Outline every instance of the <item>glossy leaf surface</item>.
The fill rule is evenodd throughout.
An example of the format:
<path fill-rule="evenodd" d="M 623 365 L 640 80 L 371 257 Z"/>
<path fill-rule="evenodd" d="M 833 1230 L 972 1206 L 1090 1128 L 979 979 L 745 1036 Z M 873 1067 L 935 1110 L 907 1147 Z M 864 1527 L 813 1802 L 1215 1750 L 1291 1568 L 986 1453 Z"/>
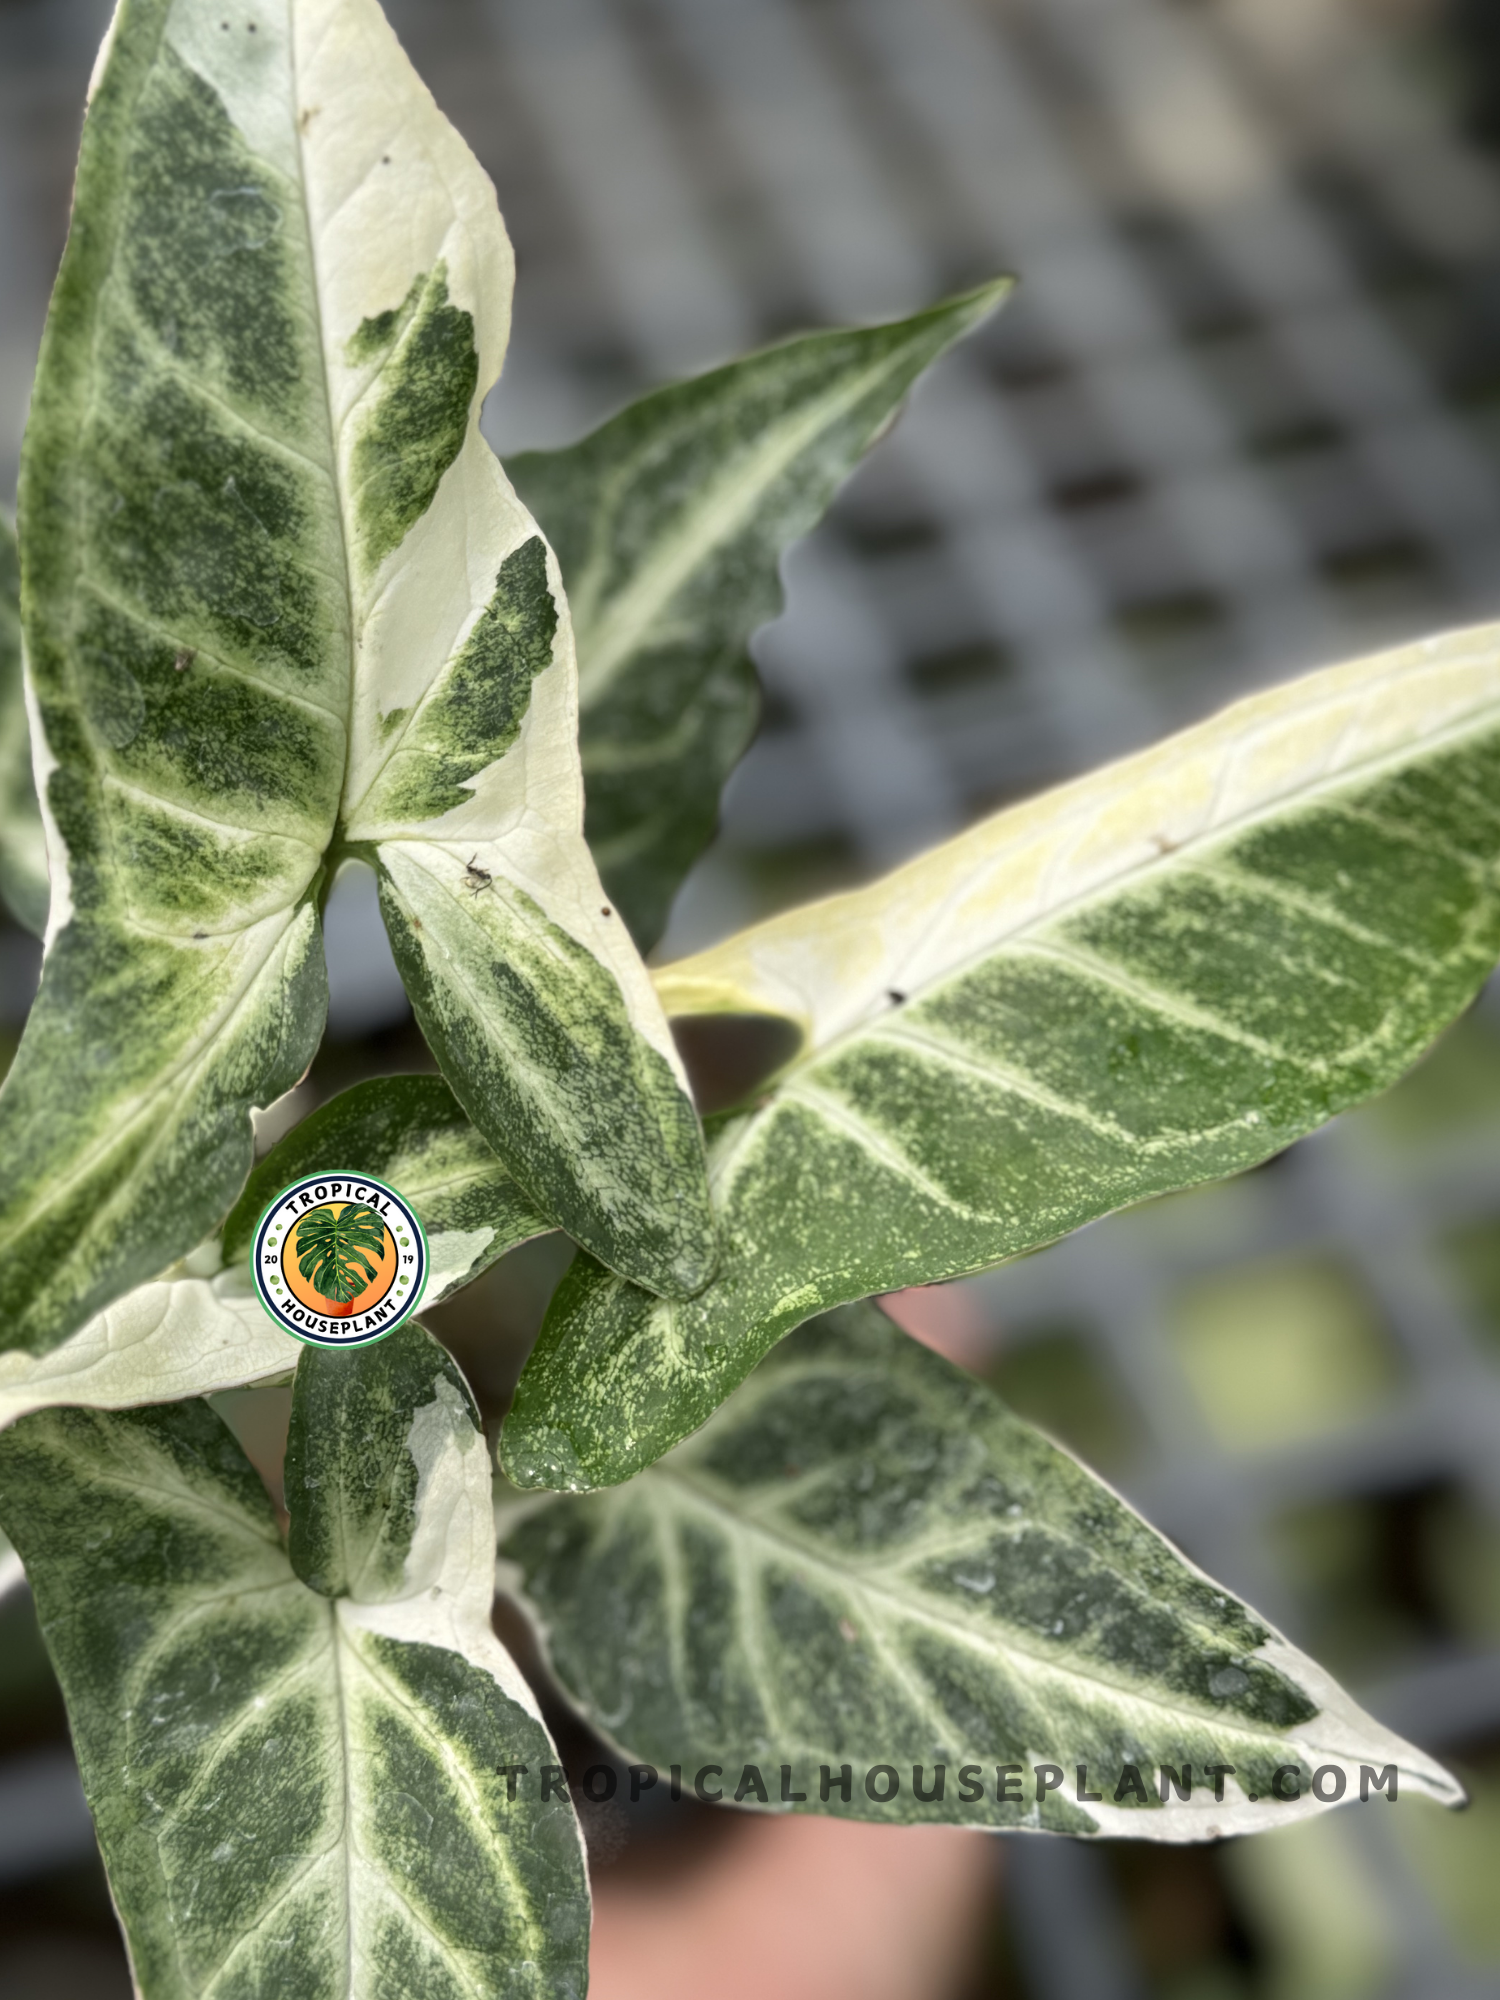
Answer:
<path fill-rule="evenodd" d="M 581 1845 L 567 1800 L 539 1801 L 539 1787 L 509 1799 L 502 1765 L 543 1766 L 554 1754 L 523 1681 L 489 1629 L 493 1552 L 486 1446 L 434 1348 L 426 1399 L 407 1426 L 433 1531 L 408 1531 L 405 1558 L 377 1603 L 315 1594 L 292 1571 L 265 1490 L 226 1428 L 198 1401 L 119 1415 L 64 1410 L 31 1416 L 0 1439 L 0 1515 L 24 1557 L 44 1635 L 64 1689 L 82 1774 L 140 1990 L 147 2000 L 286 1992 L 304 2000 L 447 2000 L 500 1991 L 540 2000 L 584 1990 L 589 1911 Z M 339 1359 L 379 1366 L 380 1345 Z"/>
<path fill-rule="evenodd" d="M 1046 1243 L 1106 1211 L 1251 1166 L 1396 1079 L 1472 998 L 1500 954 L 1500 631 L 1486 626 L 1310 676 L 1256 697 L 1149 751 L 993 818 L 869 887 L 774 919 L 659 975 L 669 1012 L 775 1013 L 802 1030 L 803 1052 L 751 1108 L 718 1121 L 709 1156 L 724 1249 L 718 1278 L 700 1297 L 667 1311 L 581 1259 L 563 1283 L 504 1429 L 503 1464 L 520 1485 L 593 1486 L 625 1479 L 697 1427 L 787 1330 L 840 1301 L 971 1272 Z"/>
<path fill-rule="evenodd" d="M 871 1306 L 852 1306 L 820 1320 L 787 1340 L 700 1435 L 629 1484 L 608 1493 L 498 1506 L 502 1582 L 518 1572 L 559 1676 L 586 1714 L 632 1757 L 693 1776 L 707 1765 L 740 1802 L 884 1821 L 937 1821 L 1181 1842 L 1268 1828 L 1322 1809 L 1311 1787 L 1360 1795 L 1360 1766 L 1395 1767 L 1397 1787 L 1456 1804 L 1463 1794 L 1441 1768 L 1357 1709 L 1317 1666 L 1189 1564 L 1087 1471 L 965 1374 L 905 1336 Z M 849 1765 L 850 1799 L 819 1779 Z M 1191 1769 L 1187 1799 L 1157 1774 Z M 1012 1766 L 1001 1799 L 996 1766 Z"/>
<path fill-rule="evenodd" d="M 608 917 L 581 830 L 574 653 L 555 563 L 478 432 L 478 414 L 508 339 L 512 259 L 488 181 L 407 64 L 375 0 L 287 0 L 232 16 L 205 0 L 123 0 L 86 121 L 71 234 L 49 318 L 22 464 L 27 644 L 44 735 L 52 894 L 45 982 L 0 1105 L 0 1303 L 7 1342 L 41 1353 L 216 1227 L 250 1168 L 250 1110 L 289 1089 L 313 1056 L 327 1004 L 317 913 L 332 851 L 371 858 L 419 1015 L 464 1101 L 531 1197 L 611 1265 L 660 1290 L 701 1282 L 714 1257 L 697 1127 L 661 1012 L 621 923 Z M 607 1099 L 629 1175 L 600 1172 L 598 1103 Z"/>
<path fill-rule="evenodd" d="M 558 552 L 570 596 L 580 662 L 581 744 L 587 795 L 586 832 L 608 894 L 644 950 L 659 938 L 675 891 L 713 831 L 722 786 L 747 746 L 759 711 L 757 682 L 747 649 L 752 632 L 782 609 L 779 556 L 817 522 L 838 485 L 885 428 L 918 374 L 1001 304 L 1011 285 L 1003 279 L 898 323 L 802 336 L 642 398 L 572 448 L 518 455 L 507 463 L 511 478 Z"/>

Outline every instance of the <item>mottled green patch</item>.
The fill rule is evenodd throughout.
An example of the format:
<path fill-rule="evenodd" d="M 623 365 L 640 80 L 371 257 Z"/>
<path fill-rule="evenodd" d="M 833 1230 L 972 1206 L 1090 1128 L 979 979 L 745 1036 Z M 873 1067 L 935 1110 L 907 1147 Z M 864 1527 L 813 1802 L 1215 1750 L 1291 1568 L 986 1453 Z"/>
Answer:
<path fill-rule="evenodd" d="M 472 1125 L 443 1079 L 430 1075 L 373 1078 L 337 1096 L 295 1127 L 256 1167 L 224 1227 L 223 1244 L 226 1263 L 247 1256 L 259 1218 L 281 1189 L 312 1173 L 350 1170 L 371 1174 L 399 1190 L 415 1209 L 431 1242 L 450 1232 L 487 1238 L 476 1243 L 462 1282 L 471 1281 L 508 1250 L 550 1228 Z"/>
<path fill-rule="evenodd" d="M 393 951 L 420 1025 L 462 1107 L 537 1210 L 614 1267 L 628 1269 L 664 1292 L 686 1295 L 701 1287 L 714 1267 L 714 1235 L 702 1181 L 702 1143 L 695 1112 L 667 1062 L 637 1031 L 613 974 L 520 890 L 498 878 L 479 895 L 466 886 L 460 864 L 449 881 L 436 879 L 417 849 L 390 842 L 379 850 L 381 904 Z"/>
<path fill-rule="evenodd" d="M 327 1005 L 326 974 L 311 903 L 304 903 L 248 942 L 231 935 L 177 943 L 142 936 L 106 919 L 72 924 L 55 942 L 4 1094 L 6 1148 L 0 1154 L 0 1318 L 7 1346 L 45 1354 L 121 1293 L 153 1277 L 218 1226 L 227 1196 L 242 1185 L 253 1158 L 248 1105 L 268 1102 L 300 1080 L 321 1036 Z"/>
<path fill-rule="evenodd" d="M 111 844 L 118 858 L 119 885 L 125 907 L 133 921 L 196 935 L 201 940 L 226 923 L 237 929 L 257 909 L 269 914 L 279 907 L 288 876 L 295 878 L 306 863 L 303 844 L 277 836 L 223 831 L 178 810 L 116 790 L 108 796 L 107 815 Z"/>
<path fill-rule="evenodd" d="M 1280 1666 L 1257 1656 L 1272 1634 L 1244 1605 L 1206 1581 L 1096 1479 L 958 1370 L 909 1340 L 869 1307 L 849 1307 L 798 1331 L 694 1441 L 627 1486 L 605 1494 L 559 1500 L 501 1526 L 501 1555 L 518 1563 L 557 1671 L 589 1716 L 632 1756 L 664 1766 L 759 1766 L 773 1806 L 890 1821 L 932 1820 L 1089 1833 L 1105 1829 L 1075 1795 L 1077 1766 L 1111 1807 L 1130 1764 L 1146 1774 L 1147 1798 L 1123 1793 L 1148 1835 L 1185 1840 L 1277 1821 L 1271 1774 L 1287 1764 L 1307 1773 L 1319 1715 L 1289 1650 Z M 1156 1773 L 1191 1765 L 1201 1802 L 1214 1763 L 1235 1767 L 1222 1812 L 1162 1806 Z M 1345 1755 L 1389 1756 L 1392 1744 L 1367 1720 L 1348 1733 Z M 852 1798 L 820 1798 L 820 1767 L 853 1766 Z M 869 1795 L 865 1771 L 891 1765 L 902 1783 L 889 1803 Z M 1067 1787 L 1037 1800 L 1034 1764 L 1062 1765 Z M 998 1797 L 996 1764 L 1021 1766 L 1016 1799 Z M 913 1766 L 931 1794 L 937 1765 L 946 1767 L 942 1798 L 916 1796 Z M 972 1796 L 958 1795 L 964 1765 Z"/>
<path fill-rule="evenodd" d="M 378 1866 L 415 1906 L 418 1923 L 404 1922 L 395 1910 L 383 1935 L 397 1950 L 378 1975 L 373 1994 L 401 2000 L 414 1992 L 472 1995 L 475 1989 L 517 1994 L 521 2000 L 549 2000 L 585 1989 L 589 1912 L 573 1811 L 565 1799 L 540 1803 L 540 1771 L 556 1758 L 541 1726 L 496 1691 L 493 1681 L 461 1656 L 445 1649 L 362 1634 L 350 1645 L 380 1695 L 362 1714 L 371 1767 L 363 1832 Z M 511 1801 L 503 1765 L 528 1765 L 525 1793 Z M 458 1775 L 458 1783 L 436 1765 L 432 1745 L 441 1742 Z M 426 1971 L 421 1984 L 410 1983 L 407 1967 Z"/>
<path fill-rule="evenodd" d="M 346 358 L 351 366 L 357 367 L 383 360 L 413 317 L 429 280 L 418 277 L 399 306 L 365 318 L 346 344 Z"/>
<path fill-rule="evenodd" d="M 478 360 L 472 316 L 449 302 L 446 264 L 437 264 L 392 321 L 377 390 L 366 405 L 351 457 L 352 487 L 361 565 L 368 575 L 397 547 L 431 504 L 440 483 L 465 441 L 478 380 Z M 353 337 L 363 352 L 377 353 L 380 340 L 368 319 Z"/>
<path fill-rule="evenodd" d="M 513 746 L 530 702 L 532 681 L 551 665 L 559 615 L 547 574 L 546 548 L 540 537 L 533 537 L 505 559 L 497 575 L 495 590 L 464 643 L 415 711 L 408 714 L 385 768 L 359 807 L 363 822 L 411 825 L 436 818 L 472 798 L 469 783 Z"/>
<path fill-rule="evenodd" d="M 584 1987 L 588 1913 L 582 1859 L 567 1800 L 508 1799 L 500 1765 L 524 1764 L 537 1773 L 553 1756 L 546 1734 L 480 1663 L 423 1638 L 378 1636 L 297 1580 L 282 1548 L 268 1494 L 227 1430 L 201 1401 L 120 1414 L 53 1411 L 25 1418 L 0 1439 L 0 1516 L 24 1556 L 44 1635 L 66 1697 L 82 1775 L 140 1989 L 160 2000 L 295 1993 L 299 2000 L 371 2000 L 393 1994 L 501 1992 L 541 2000 Z M 478 1595 L 478 1644 L 493 1649 L 482 1615 L 490 1587 L 488 1551 L 480 1574 L 461 1581 L 465 1602 Z"/>
<path fill-rule="evenodd" d="M 906 999 L 788 1072 L 760 1109 L 725 1121 L 709 1146 L 722 1255 L 714 1284 L 672 1312 L 581 1259 L 558 1292 L 504 1428 L 503 1463 L 521 1485 L 601 1485 L 629 1477 L 699 1425 L 786 1331 L 827 1305 L 980 1269 L 1039 1246 L 1119 1206 L 1245 1169 L 1396 1079 L 1472 997 L 1500 954 L 1500 814 L 1477 803 L 1462 847 L 1450 833 L 1454 798 L 1492 799 L 1500 789 L 1500 736 L 1490 731 L 1348 788 L 1310 808 L 1293 805 L 1214 847 L 1185 854 L 1138 884 L 1097 898 L 1055 924 L 1039 922 L 960 973 Z"/>
<path fill-rule="evenodd" d="M 22 464 L 21 517 L 27 575 L 26 638 L 42 721 L 55 762 L 49 797 L 66 849 L 72 918 L 49 952 L 41 993 L 0 1103 L 0 1295 L 5 1343 L 44 1353 L 130 1285 L 155 1275 L 216 1225 L 251 1162 L 250 1105 L 268 1102 L 306 1070 L 323 1023 L 326 995 L 313 898 L 343 779 L 350 656 L 346 578 L 303 198 L 236 131 L 220 99 L 171 49 L 164 0 L 135 0 L 123 15 L 85 126 L 72 227 L 44 339 Z"/>
<path fill-rule="evenodd" d="M 343 1350 L 307 1348 L 298 1361 L 285 1465 L 285 1488 L 291 1523 L 288 1554 L 301 1581 L 325 1597 L 378 1602 L 401 1594 L 405 1564 L 415 1529 L 418 1482 L 425 1467 L 414 1454 L 413 1425 L 417 1412 L 438 1402 L 444 1388 L 477 1430 L 479 1421 L 459 1369 L 418 1323 L 409 1323 L 372 1347 Z"/>
<path fill-rule="evenodd" d="M 7 518 L 0 514 L 0 895 L 16 920 L 38 936 L 45 930 L 49 891 L 44 837 L 32 773 L 30 731 L 24 703 L 19 554 L 14 531 Z"/>
<path fill-rule="evenodd" d="M 917 375 L 1000 305 L 1010 286 L 1002 280 L 898 323 L 801 337 L 643 398 L 576 445 L 557 452 L 521 454 L 507 464 L 517 490 L 558 552 L 572 605 L 580 661 L 581 745 L 588 794 L 587 833 L 609 896 L 644 950 L 659 936 L 676 889 L 712 833 L 723 783 L 749 743 L 758 713 L 758 689 L 746 648 L 752 632 L 782 609 L 779 558 L 822 514 L 838 485 L 883 431 Z"/>

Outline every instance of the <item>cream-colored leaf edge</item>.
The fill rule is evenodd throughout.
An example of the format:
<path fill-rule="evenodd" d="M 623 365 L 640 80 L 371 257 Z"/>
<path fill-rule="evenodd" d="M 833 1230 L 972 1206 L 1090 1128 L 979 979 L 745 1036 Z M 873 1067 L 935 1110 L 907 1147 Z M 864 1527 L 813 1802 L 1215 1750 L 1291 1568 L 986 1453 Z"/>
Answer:
<path fill-rule="evenodd" d="M 126 1294 L 58 1347 L 40 1356 L 17 1350 L 0 1353 L 0 1430 L 33 1410 L 61 1406 L 118 1409 L 205 1395 L 269 1380 L 293 1369 L 303 1348 L 270 1319 L 242 1267 L 195 1273 L 183 1266 L 216 1265 L 216 1248 L 207 1245 L 167 1276 Z M 430 1238 L 428 1276 L 417 1311 L 434 1304 L 460 1283 L 486 1249 L 494 1231 L 441 1231 Z"/>
<path fill-rule="evenodd" d="M 791 1018 L 804 1033 L 802 1060 L 879 1019 L 898 998 L 911 998 L 1079 904 L 1167 871 L 1198 848 L 1354 780 L 1500 723 L 1500 624 L 1487 624 L 1431 638 L 1317 672 L 1240 701 L 1207 722 L 1023 804 L 1003 811 L 864 888 L 802 906 L 656 971 L 656 985 L 668 1015 L 767 1011 Z"/>

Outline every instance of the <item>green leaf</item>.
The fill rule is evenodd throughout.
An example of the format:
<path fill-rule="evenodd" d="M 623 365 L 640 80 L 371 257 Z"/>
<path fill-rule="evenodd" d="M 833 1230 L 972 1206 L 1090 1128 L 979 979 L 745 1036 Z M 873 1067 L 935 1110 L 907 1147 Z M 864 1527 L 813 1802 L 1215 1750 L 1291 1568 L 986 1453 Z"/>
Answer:
<path fill-rule="evenodd" d="M 20 566 L 15 534 L 10 522 L 0 515 L 0 895 L 16 921 L 39 936 L 45 931 L 49 896 L 45 839 L 32 772 L 31 741 L 24 696 L 23 653 L 20 618 Z"/>
<path fill-rule="evenodd" d="M 571 448 L 519 455 L 508 463 L 509 476 L 557 550 L 570 595 L 580 660 L 580 736 L 587 795 L 586 831 L 608 895 L 644 950 L 660 937 L 675 890 L 712 834 L 722 785 L 748 745 L 758 713 L 758 683 L 746 649 L 752 632 L 782 609 L 779 556 L 818 521 L 839 484 L 880 435 L 920 372 L 1003 303 L 1012 283 L 1001 279 L 901 322 L 800 337 L 644 397 Z"/>
<path fill-rule="evenodd" d="M 778 1014 L 799 1026 L 803 1051 L 752 1107 L 717 1123 L 709 1159 L 724 1251 L 714 1285 L 669 1312 L 580 1259 L 562 1285 L 504 1428 L 504 1466 L 520 1485 L 598 1486 L 627 1478 L 697 1427 L 786 1331 L 831 1304 L 980 1269 L 1044 1244 L 1111 1209 L 1247 1168 L 1395 1080 L 1475 994 L 1500 952 L 1500 631 L 1491 625 L 1339 667 L 1266 692 L 1147 752 L 993 818 L 869 887 L 777 918 L 658 975 L 668 1010 Z"/>
<path fill-rule="evenodd" d="M 409 1432 L 432 1528 L 415 1535 L 397 1592 L 378 1603 L 320 1596 L 299 1581 L 281 1545 L 269 1498 L 225 1426 L 197 1401 L 120 1415 L 66 1410 L 31 1416 L 0 1439 L 0 1515 L 21 1551 L 68 1707 L 83 1780 L 144 2000 L 271 1993 L 321 2000 L 512 1993 L 533 2000 L 584 1990 L 589 1910 L 581 1844 L 566 1798 L 541 1803 L 537 1775 L 556 1757 L 525 1684 L 489 1628 L 494 1545 L 485 1444 L 439 1358 Z M 504 1766 L 527 1765 L 532 1776 L 509 1801 Z"/>
<path fill-rule="evenodd" d="M 375 1279 L 386 1244 L 385 1224 L 375 1212 L 362 1204 L 348 1203 L 339 1212 L 327 1206 L 309 1210 L 298 1222 L 295 1248 L 300 1272 L 320 1296 L 336 1304 L 348 1303 Z"/>
<path fill-rule="evenodd" d="M 380 1603 L 403 1593 L 418 1525 L 417 1500 L 424 1472 L 430 1474 L 430 1455 L 464 1419 L 477 1432 L 479 1419 L 461 1372 L 420 1324 L 409 1323 L 371 1348 L 344 1350 L 306 1349 L 298 1362 L 285 1466 L 285 1487 L 290 1520 L 289 1556 L 300 1579 L 322 1596 Z"/>
<path fill-rule="evenodd" d="M 744 1767 L 754 1767 L 769 1805 L 883 1821 L 940 1821 L 1182 1842 L 1260 1830 L 1325 1809 L 1311 1793 L 1312 1774 L 1332 1765 L 1360 1796 L 1360 1766 L 1397 1766 L 1399 1786 L 1454 1805 L 1463 1793 L 1441 1768 L 1355 1707 L 1318 1667 L 1185 1560 L 1097 1479 L 957 1368 L 908 1339 L 871 1307 L 858 1305 L 823 1318 L 791 1337 L 699 1436 L 628 1485 L 603 1494 L 497 1506 L 503 1584 L 515 1564 L 558 1675 L 586 1715 L 634 1758 L 688 1774 L 718 1764 L 726 1795 L 757 1803 Z M 1160 1797 L 1161 1767 L 1193 1768 L 1190 1798 Z M 851 1798 L 821 1797 L 820 1772 L 850 1765 Z M 1066 1782 L 1038 1800 L 1036 1765 L 1060 1766 Z M 1296 1770 L 1298 1800 L 1276 1797 L 1275 1771 Z M 999 1799 L 996 1766 L 1008 1764 L 1014 1799 Z M 1211 1766 L 1232 1766 L 1217 1801 Z"/>
<path fill-rule="evenodd" d="M 374 861 L 418 1009 L 462 1099 L 531 1199 L 611 1266 L 660 1291 L 701 1283 L 714 1259 L 700 1135 L 661 1009 L 619 919 L 608 918 L 582 833 L 574 650 L 556 565 L 479 433 L 478 416 L 507 340 L 513 262 L 489 182 L 407 64 L 375 0 L 287 0 L 253 18 L 202 0 L 129 0 L 118 11 L 85 128 L 71 231 L 43 344 L 21 471 L 26 640 L 42 732 L 53 873 L 45 979 L 0 1105 L 0 1311 L 7 1343 L 41 1354 L 134 1284 L 155 1276 L 220 1222 L 251 1166 L 250 1112 L 295 1084 L 315 1052 L 327 1004 L 317 908 L 332 864 L 350 852 Z M 618 1183 L 600 1168 L 601 1104 L 630 1164 Z"/>
<path fill-rule="evenodd" d="M 415 1210 L 429 1242 L 429 1276 L 421 1305 L 430 1306 L 478 1276 L 502 1255 L 549 1228 L 481 1138 L 440 1077 L 386 1076 L 365 1081 L 338 1095 L 301 1122 L 271 1150 L 254 1171 L 224 1228 L 223 1251 L 225 1264 L 238 1265 L 249 1255 L 260 1216 L 286 1186 L 311 1174 L 349 1170 L 374 1176 L 397 1189 Z"/>

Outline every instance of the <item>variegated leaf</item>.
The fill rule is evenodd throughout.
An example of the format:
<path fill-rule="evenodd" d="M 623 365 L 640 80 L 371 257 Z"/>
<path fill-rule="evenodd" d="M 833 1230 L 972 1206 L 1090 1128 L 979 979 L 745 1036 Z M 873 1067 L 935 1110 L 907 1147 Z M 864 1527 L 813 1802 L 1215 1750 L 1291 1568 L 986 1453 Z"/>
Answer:
<path fill-rule="evenodd" d="M 428 1240 L 429 1275 L 420 1305 L 432 1305 L 475 1278 L 508 1251 L 552 1227 L 534 1209 L 464 1114 L 445 1082 L 435 1076 L 411 1075 L 374 1078 L 350 1088 L 311 1114 L 280 1141 L 257 1166 L 224 1227 L 223 1260 L 233 1267 L 249 1255 L 259 1218 L 285 1187 L 310 1174 L 351 1170 L 376 1176 L 395 1188 L 414 1207 Z"/>
<path fill-rule="evenodd" d="M 54 1347 L 38 1355 L 19 1348 L 0 1353 L 0 1430 L 31 1411 L 69 1405 L 121 1409 L 178 1397 L 198 1396 L 287 1374 L 296 1364 L 300 1345 L 275 1325 L 251 1287 L 247 1269 L 194 1276 L 185 1265 L 217 1265 L 217 1247 L 210 1245 L 157 1280 L 132 1289 Z"/>
<path fill-rule="evenodd" d="M 589 1910 L 581 1845 L 566 1794 L 542 1801 L 538 1776 L 556 1757 L 525 1684 L 489 1628 L 494 1556 L 487 1455 L 467 1398 L 432 1344 L 426 1402 L 406 1391 L 406 1440 L 420 1513 L 412 1523 L 410 1480 L 395 1495 L 405 1560 L 385 1571 L 379 1600 L 321 1596 L 300 1582 L 283 1550 L 268 1495 L 226 1428 L 200 1401 L 120 1414 L 63 1410 L 31 1416 L 0 1439 L 0 1516 L 19 1546 L 66 1699 L 83 1780 L 144 2000 L 285 1994 L 304 2000 L 460 2000 L 492 1992 L 555 2000 L 584 1990 Z M 509 1799 L 505 1766 L 527 1765 L 533 1780 Z M 378 1373 L 382 1346 L 340 1358 Z M 341 1470 L 360 1479 L 358 1455 Z"/>
<path fill-rule="evenodd" d="M 1181 1842 L 1262 1830 L 1323 1810 L 1335 1791 L 1356 1798 L 1392 1766 L 1395 1790 L 1459 1804 L 1463 1793 L 1437 1764 L 1360 1711 L 1316 1665 L 1193 1567 L 1094 1477 L 960 1370 L 905 1337 L 871 1306 L 850 1306 L 800 1330 L 697 1436 L 630 1484 L 605 1494 L 497 1505 L 503 1587 L 517 1571 L 558 1675 L 585 1713 L 635 1760 L 712 1775 L 739 1802 L 884 1821 L 935 1821 Z M 846 1766 L 850 1798 L 832 1784 Z"/>
<path fill-rule="evenodd" d="M 507 464 L 512 481 L 557 550 L 569 591 L 580 661 L 581 745 L 587 796 L 586 832 L 608 894 L 644 950 L 658 939 L 677 888 L 713 831 L 721 788 L 754 733 L 759 691 L 746 647 L 753 631 L 782 608 L 778 561 L 785 548 L 815 525 L 840 482 L 881 433 L 920 372 L 998 307 L 1012 287 L 1002 279 L 898 323 L 803 336 L 646 396 L 571 448 L 518 455 Z"/>
<path fill-rule="evenodd" d="M 20 609 L 20 567 L 15 533 L 9 521 L 0 515 L 0 895 L 16 920 L 39 937 L 45 931 L 49 894 L 45 841 L 32 772 L 30 731 L 25 706 Z"/>
<path fill-rule="evenodd" d="M 232 16 L 205 0 L 122 0 L 85 127 L 73 223 L 45 338 L 21 473 L 28 643 L 40 717 L 53 894 L 43 988 L 0 1108 L 0 1309 L 8 1342 L 40 1353 L 207 1234 L 236 1195 L 250 1164 L 250 1111 L 294 1084 L 315 1048 L 327 1003 L 316 912 L 332 849 L 373 858 L 417 1008 L 459 1094 L 533 1200 L 611 1265 L 660 1290 L 701 1283 L 713 1257 L 699 1133 L 661 1012 L 620 920 L 607 917 L 582 833 L 571 632 L 553 560 L 477 431 L 481 396 L 500 368 L 508 327 L 512 259 L 488 181 L 408 66 L 375 0 L 283 0 Z M 617 1135 L 627 1171 L 600 1169 L 599 1153 Z"/>
<path fill-rule="evenodd" d="M 784 1332 L 830 1304 L 975 1270 L 1042 1245 L 1109 1209 L 1249 1167 L 1395 1079 L 1473 996 L 1500 953 L 1500 628 L 1482 627 L 1317 674 L 1257 696 L 1158 747 L 991 819 L 866 889 L 778 917 L 659 975 L 668 1010 L 777 1013 L 802 1030 L 803 1051 L 753 1107 L 718 1123 L 710 1167 L 724 1242 L 720 1274 L 699 1298 L 667 1310 L 581 1259 L 563 1284 L 504 1429 L 504 1465 L 521 1485 L 591 1486 L 623 1480 L 698 1426 Z"/>

